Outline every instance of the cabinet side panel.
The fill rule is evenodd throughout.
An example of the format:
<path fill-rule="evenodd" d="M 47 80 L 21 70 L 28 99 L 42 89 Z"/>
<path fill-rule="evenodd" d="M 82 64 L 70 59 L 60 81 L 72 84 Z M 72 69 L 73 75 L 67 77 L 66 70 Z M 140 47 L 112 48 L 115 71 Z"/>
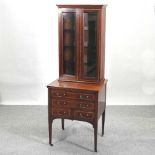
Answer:
<path fill-rule="evenodd" d="M 62 20 L 61 11 L 59 11 L 58 14 L 58 32 L 59 38 L 58 36 L 59 50 L 59 77 L 61 77 L 63 72 L 63 66 L 62 63 L 63 65 L 62 58 L 62 51 L 61 53 L 62 49 L 62 46 L 63 48 L 62 43 Z"/>
<path fill-rule="evenodd" d="M 99 92 L 98 101 L 98 120 L 99 118 L 102 114 L 104 111 L 106 107 L 106 93 L 105 86 L 104 84 L 102 88 Z"/>
<path fill-rule="evenodd" d="M 101 14 L 101 43 L 100 48 L 101 46 L 100 50 L 102 51 L 100 51 L 101 55 L 100 60 L 101 58 L 101 63 L 100 66 L 101 64 L 100 69 L 100 80 L 104 80 L 105 76 L 104 78 L 105 66 L 105 32 L 106 18 L 106 8 L 103 8 Z"/>

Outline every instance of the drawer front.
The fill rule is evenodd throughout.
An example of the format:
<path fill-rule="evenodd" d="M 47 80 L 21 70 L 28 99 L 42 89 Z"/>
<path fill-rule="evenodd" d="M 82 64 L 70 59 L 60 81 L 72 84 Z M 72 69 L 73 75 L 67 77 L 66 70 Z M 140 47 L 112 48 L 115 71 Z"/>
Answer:
<path fill-rule="evenodd" d="M 94 117 L 94 113 L 92 112 L 76 111 L 74 111 L 74 119 L 80 120 L 93 121 Z"/>
<path fill-rule="evenodd" d="M 53 99 L 52 102 L 52 107 L 55 108 L 66 108 L 64 107 L 69 108 L 71 108 L 83 110 L 90 110 L 88 111 L 92 110 L 90 111 L 94 110 L 94 103 L 89 101 L 84 101 L 84 102 L 77 100 L 69 100 L 65 99 L 67 100 L 63 99 Z"/>
<path fill-rule="evenodd" d="M 52 97 L 63 98 L 79 99 L 82 100 L 80 99 L 87 100 L 94 100 L 95 99 L 95 95 L 93 93 L 85 92 L 80 93 L 82 92 L 76 92 L 67 90 L 55 89 L 57 90 L 52 90 Z"/>
<path fill-rule="evenodd" d="M 94 110 L 94 103 L 92 102 L 87 102 L 89 101 L 85 102 L 76 102 L 76 106 L 75 104 L 76 107 L 74 108 L 77 108 L 81 110 L 92 110 L 90 111 Z"/>
<path fill-rule="evenodd" d="M 54 109 L 53 107 L 52 111 L 52 115 L 56 117 L 65 118 L 71 118 L 71 110 L 69 109 Z"/>
<path fill-rule="evenodd" d="M 66 97 L 72 98 L 74 99 L 78 99 L 82 100 L 80 99 L 85 100 L 94 100 L 95 98 L 94 94 L 90 94 L 86 93 L 88 94 L 84 93 L 72 92 L 66 92 Z"/>
<path fill-rule="evenodd" d="M 64 90 L 52 90 L 52 97 L 54 97 L 61 98 L 66 96 L 66 94 Z"/>
<path fill-rule="evenodd" d="M 68 108 L 74 107 L 74 103 L 72 101 L 57 99 L 53 99 L 52 102 L 52 107 L 56 108 L 60 108 L 63 107 L 61 108 L 65 107 L 69 107 Z"/>

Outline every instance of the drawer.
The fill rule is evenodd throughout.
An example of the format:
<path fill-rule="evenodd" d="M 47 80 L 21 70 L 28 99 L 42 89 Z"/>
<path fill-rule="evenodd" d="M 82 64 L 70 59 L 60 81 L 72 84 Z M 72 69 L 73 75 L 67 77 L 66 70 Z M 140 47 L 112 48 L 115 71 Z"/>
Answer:
<path fill-rule="evenodd" d="M 52 90 L 52 97 L 56 97 L 61 98 L 66 96 L 66 94 L 64 90 Z"/>
<path fill-rule="evenodd" d="M 68 89 L 69 90 L 63 89 L 55 89 L 57 90 L 52 90 L 52 97 L 63 98 L 79 99 L 90 100 L 94 100 L 95 98 L 95 96 L 92 92 L 92 94 L 88 92 L 79 92 L 71 91 Z"/>
<path fill-rule="evenodd" d="M 92 112 L 76 111 L 74 111 L 74 119 L 80 120 L 93 121 L 94 117 L 94 113 Z"/>
<path fill-rule="evenodd" d="M 94 100 L 95 98 L 94 94 L 90 94 L 86 93 L 88 94 L 84 93 L 72 92 L 66 92 L 66 97 L 72 98 L 75 99 L 79 99 L 90 100 Z"/>
<path fill-rule="evenodd" d="M 71 110 L 69 109 L 54 109 L 53 107 L 52 111 L 52 115 L 56 117 L 66 118 L 70 118 L 71 116 Z"/>
<path fill-rule="evenodd" d="M 92 102 L 87 102 L 89 101 L 83 102 L 78 102 L 80 101 L 76 102 L 75 107 L 81 110 L 94 110 L 94 103 Z"/>
<path fill-rule="evenodd" d="M 74 107 L 74 103 L 72 101 L 57 99 L 53 99 L 52 102 L 52 107 L 60 108 L 63 107 Z"/>
<path fill-rule="evenodd" d="M 66 100 L 64 99 L 53 99 L 52 102 L 52 107 L 55 108 L 66 108 L 64 107 L 69 108 L 73 108 L 83 110 L 94 110 L 94 103 L 89 101 L 85 101 L 83 102 L 79 100 L 73 100 L 69 99 L 71 100 L 67 99 Z"/>

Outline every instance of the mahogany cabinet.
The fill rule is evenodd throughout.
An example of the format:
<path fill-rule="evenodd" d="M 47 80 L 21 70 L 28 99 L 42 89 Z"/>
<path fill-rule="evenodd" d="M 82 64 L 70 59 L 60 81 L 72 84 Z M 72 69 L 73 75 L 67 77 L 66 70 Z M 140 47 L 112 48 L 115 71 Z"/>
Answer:
<path fill-rule="evenodd" d="M 48 85 L 48 109 L 49 131 L 49 144 L 53 145 L 52 144 L 52 124 L 53 120 L 58 118 L 62 119 L 62 129 L 64 129 L 64 119 L 68 119 L 75 120 L 84 121 L 92 124 L 94 128 L 94 149 L 97 153 L 97 138 L 98 120 L 102 114 L 102 136 L 104 132 L 105 109 L 106 105 L 106 88 L 107 80 L 104 79 L 105 51 L 105 15 L 106 5 L 57 5 L 59 10 L 59 51 L 59 79 L 56 80 Z"/>

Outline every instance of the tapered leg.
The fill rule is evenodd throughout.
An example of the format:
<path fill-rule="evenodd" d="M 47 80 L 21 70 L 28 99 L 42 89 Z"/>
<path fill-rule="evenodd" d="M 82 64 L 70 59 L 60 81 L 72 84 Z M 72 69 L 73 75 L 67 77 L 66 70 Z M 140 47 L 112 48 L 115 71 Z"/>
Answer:
<path fill-rule="evenodd" d="M 105 118 L 105 109 L 104 112 L 102 114 L 102 137 L 104 134 L 104 130 Z"/>
<path fill-rule="evenodd" d="M 64 131 L 64 119 L 62 117 L 62 128 Z"/>
<path fill-rule="evenodd" d="M 52 124 L 53 122 L 50 116 L 48 119 L 49 123 L 48 121 L 49 131 L 49 143 L 52 147 L 53 146 L 52 141 Z"/>
<path fill-rule="evenodd" d="M 94 126 L 94 151 L 97 152 L 97 134 L 98 126 L 97 122 Z"/>
<path fill-rule="evenodd" d="M 105 108 L 103 113 L 102 114 L 102 137 L 104 134 L 104 129 L 105 119 L 106 105 L 106 88 L 107 86 L 105 84 L 105 95 L 104 93 L 105 99 L 104 97 L 105 104 Z"/>

